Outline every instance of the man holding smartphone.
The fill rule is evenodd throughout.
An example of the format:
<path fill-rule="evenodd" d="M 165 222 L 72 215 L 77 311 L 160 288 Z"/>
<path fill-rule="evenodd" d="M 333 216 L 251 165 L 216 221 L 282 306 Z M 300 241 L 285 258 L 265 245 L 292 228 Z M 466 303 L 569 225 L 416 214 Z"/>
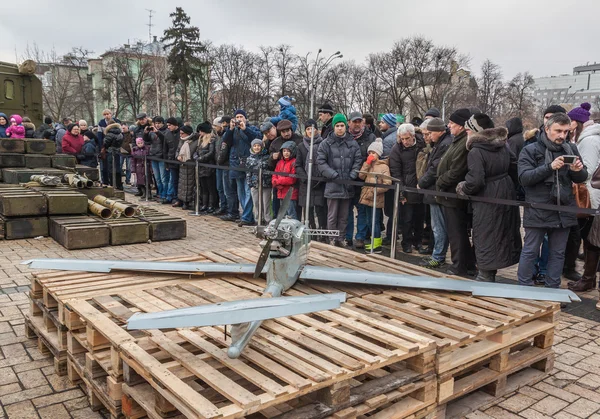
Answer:
<path fill-rule="evenodd" d="M 546 120 L 537 142 L 524 147 L 519 157 L 518 170 L 519 180 L 524 189 L 526 202 L 571 206 L 576 206 L 571 184 L 585 182 L 587 178 L 587 171 L 580 157 L 575 144 L 566 141 L 571 121 L 565 113 L 555 113 Z M 548 234 L 549 259 L 545 281 L 545 286 L 551 288 L 560 288 L 565 249 L 570 228 L 578 224 L 575 213 L 525 207 L 523 221 L 525 236 L 517 274 L 519 283 L 523 285 L 534 285 L 535 262 L 539 254 L 539 250 L 545 234 Z"/>

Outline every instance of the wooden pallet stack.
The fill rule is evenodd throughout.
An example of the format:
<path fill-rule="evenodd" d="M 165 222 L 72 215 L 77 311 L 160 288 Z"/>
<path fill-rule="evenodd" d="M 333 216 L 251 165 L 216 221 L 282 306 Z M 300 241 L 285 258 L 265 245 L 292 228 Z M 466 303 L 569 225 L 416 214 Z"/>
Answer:
<path fill-rule="evenodd" d="M 37 274 L 32 280 L 32 314 L 25 324 L 42 336 L 40 346 L 57 344 L 52 349 L 59 372 L 84 385 L 93 407 L 104 407 L 115 417 L 122 413 L 128 418 L 176 416 L 197 417 L 309 418 L 314 417 L 362 417 L 395 418 L 451 415 L 453 401 L 482 388 L 496 396 L 523 383 L 510 381 L 532 367 L 547 371 L 553 363 L 552 339 L 558 304 L 491 298 L 476 298 L 455 293 L 429 292 L 311 282 L 296 284 L 287 295 L 299 295 L 345 291 L 349 300 L 339 309 L 266 321 L 239 360 L 230 360 L 224 351 L 231 340 L 223 327 L 156 331 L 126 331 L 124 325 L 135 312 L 153 312 L 223 301 L 259 297 L 265 281 L 238 275 L 221 275 L 202 277 L 170 274 L 92 273 L 54 272 Z M 369 256 L 314 243 L 309 256 L 309 264 L 367 270 L 437 275 L 433 272 L 380 256 Z M 241 247 L 235 250 L 207 252 L 178 261 L 253 263 L 261 249 Z M 54 335 L 51 343 L 45 332 Z"/>

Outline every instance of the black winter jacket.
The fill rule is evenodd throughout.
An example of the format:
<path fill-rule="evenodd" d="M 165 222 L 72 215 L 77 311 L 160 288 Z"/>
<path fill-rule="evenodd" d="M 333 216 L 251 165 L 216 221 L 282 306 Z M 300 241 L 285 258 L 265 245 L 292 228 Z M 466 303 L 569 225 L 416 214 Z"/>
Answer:
<path fill-rule="evenodd" d="M 400 180 L 400 184 L 403 186 L 416 188 L 417 184 L 416 167 L 417 156 L 422 149 L 423 148 L 416 143 L 412 146 L 407 148 L 398 142 L 393 146 L 389 158 L 389 164 L 391 176 Z M 408 204 L 416 204 L 422 202 L 422 194 L 406 192 L 403 194 L 406 199 Z"/>
<path fill-rule="evenodd" d="M 160 131 L 155 132 L 151 131 L 149 132 L 145 132 L 143 138 L 145 143 L 148 148 L 149 146 L 149 151 L 148 155 L 153 157 L 164 158 L 164 134 Z"/>
<path fill-rule="evenodd" d="M 467 157 L 468 165 L 468 172 L 462 185 L 462 192 L 467 195 L 472 195 L 481 197 L 514 200 L 516 195 L 515 181 L 517 183 L 517 159 L 507 146 L 507 129 L 503 127 L 484 130 L 470 135 L 467 141 L 467 146 L 470 150 Z M 489 270 L 501 269 L 515 264 L 519 262 L 522 245 L 520 230 L 520 218 L 519 207 L 484 203 L 472 201 L 473 215 L 473 239 L 478 269 Z"/>
<path fill-rule="evenodd" d="M 202 145 L 202 139 L 199 139 L 197 148 L 193 158 L 199 162 L 197 163 L 215 164 L 215 149 L 216 137 L 213 136 L 206 145 Z M 214 174 L 215 169 L 203 166 L 200 165 L 198 169 L 198 175 L 200 178 L 204 177 L 208 177 Z"/>
<path fill-rule="evenodd" d="M 163 158 L 173 161 L 176 160 L 180 137 L 179 133 L 179 129 L 175 130 L 174 132 L 167 129 L 164 133 L 163 148 Z M 178 164 L 170 163 L 166 163 L 166 168 L 170 169 L 174 169 L 178 168 Z"/>
<path fill-rule="evenodd" d="M 344 137 L 339 137 L 332 132 L 321 144 L 318 150 L 317 157 L 318 168 L 324 178 L 328 179 L 355 180 L 361 167 L 361 162 L 362 158 L 359 145 L 349 133 L 346 133 Z M 329 199 L 348 199 L 354 197 L 354 186 L 327 182 L 325 187 L 324 196 Z"/>
<path fill-rule="evenodd" d="M 523 127 L 521 118 L 516 117 L 509 119 L 506 123 L 506 127 L 508 131 L 508 146 L 517 159 L 521 151 L 524 146 Z"/>
<path fill-rule="evenodd" d="M 456 187 L 459 182 L 463 181 L 467 172 L 467 157 L 468 151 L 466 147 L 467 133 L 463 130 L 458 136 L 454 137 L 446 152 L 440 161 L 437 170 L 436 190 L 445 192 L 456 193 Z M 436 197 L 437 203 L 447 207 L 466 207 L 466 201 L 456 198 Z"/>
<path fill-rule="evenodd" d="M 549 152 L 549 163 L 546 159 L 546 153 L 547 149 L 541 137 L 545 138 L 546 134 L 542 132 L 538 141 L 523 148 L 518 161 L 518 169 L 519 181 L 525 190 L 525 200 L 532 203 L 557 204 L 557 190 L 560 190 L 560 197 L 561 205 L 576 206 L 572 189 L 572 183 L 582 183 L 586 181 L 588 173 L 585 167 L 578 172 L 573 171 L 566 165 L 558 170 L 559 188 L 555 187 L 557 172 L 550 167 L 552 160 L 562 155 L 580 155 L 575 144 L 567 144 L 571 148 L 568 153 L 563 150 Z M 577 218 L 575 213 L 560 212 L 535 208 L 524 207 L 523 226 L 537 228 L 565 228 L 577 225 Z"/>
<path fill-rule="evenodd" d="M 268 148 L 269 152 L 269 161 L 268 161 L 270 169 L 274 170 L 277 163 L 279 159 L 273 159 L 272 156 L 273 153 L 279 153 L 282 145 L 287 141 L 294 141 L 297 147 L 302 143 L 303 137 L 295 133 L 293 133 L 291 138 L 287 140 L 283 139 L 280 135 L 271 141 Z M 281 153 L 280 156 L 281 159 Z"/>
<path fill-rule="evenodd" d="M 325 206 L 326 202 L 324 196 L 325 182 L 313 180 L 316 177 L 321 177 L 316 161 L 319 147 L 323 140 L 321 136 L 314 138 L 313 158 L 311 187 L 311 206 Z M 307 162 L 309 155 L 310 139 L 308 139 L 305 143 L 304 138 L 302 142 L 297 148 L 296 157 L 296 174 L 307 177 L 308 176 L 307 167 Z M 306 206 L 307 183 L 307 179 L 302 179 L 298 178 L 298 190 L 299 194 L 298 199 L 298 204 L 302 207 Z M 309 146 L 307 148 L 306 142 Z"/>
<path fill-rule="evenodd" d="M 420 189 L 435 190 L 435 188 L 437 177 L 437 168 L 441 159 L 447 150 L 452 141 L 452 136 L 447 130 L 446 133 L 441 137 L 433 145 L 431 152 L 428 157 L 425 173 L 421 177 L 418 182 Z M 431 195 L 424 195 L 423 200 L 424 204 L 437 204 L 435 197 Z"/>

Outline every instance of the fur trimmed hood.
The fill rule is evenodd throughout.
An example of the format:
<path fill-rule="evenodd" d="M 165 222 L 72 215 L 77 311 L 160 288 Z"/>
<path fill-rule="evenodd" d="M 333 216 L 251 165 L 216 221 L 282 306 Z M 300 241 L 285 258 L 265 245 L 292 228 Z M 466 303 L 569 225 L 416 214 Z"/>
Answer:
<path fill-rule="evenodd" d="M 538 127 L 533 129 L 531 129 L 524 132 L 524 138 L 525 140 L 529 140 L 535 137 L 539 131 Z"/>
<path fill-rule="evenodd" d="M 31 122 L 23 122 L 23 124 L 22 125 L 26 128 L 24 129 L 29 129 L 34 131 L 36 130 L 36 126 Z"/>
<path fill-rule="evenodd" d="M 111 123 L 113 124 L 109 124 L 105 129 L 105 132 L 110 132 L 111 130 L 117 128 L 121 133 L 121 124 L 117 123 Z"/>
<path fill-rule="evenodd" d="M 486 144 L 491 146 L 495 148 L 506 146 L 508 130 L 504 127 L 498 127 L 496 128 L 486 129 L 480 132 L 474 133 L 467 138 L 466 145 L 467 150 L 471 150 L 474 144 Z"/>

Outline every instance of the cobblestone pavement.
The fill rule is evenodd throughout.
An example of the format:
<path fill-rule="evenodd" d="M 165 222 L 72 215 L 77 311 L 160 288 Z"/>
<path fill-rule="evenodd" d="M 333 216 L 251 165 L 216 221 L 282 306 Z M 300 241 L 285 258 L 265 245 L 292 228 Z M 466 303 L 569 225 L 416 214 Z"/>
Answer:
<path fill-rule="evenodd" d="M 185 214 L 188 222 L 188 236 L 185 240 L 74 251 L 68 251 L 49 238 L 34 240 L 0 241 L 0 418 L 101 418 L 103 413 L 91 411 L 85 393 L 77 386 L 72 386 L 66 376 L 60 377 L 55 374 L 52 359 L 39 354 L 35 340 L 24 337 L 23 315 L 29 311 L 28 296 L 30 270 L 18 264 L 23 260 L 36 257 L 65 257 L 105 259 L 138 259 L 174 255 L 193 255 L 199 251 L 219 247 L 223 248 L 235 246 L 236 242 L 251 245 L 258 242 L 249 230 L 239 228 L 232 223 L 216 222 L 211 216 L 191 217 L 181 210 L 155 204 L 159 210 L 175 215 Z M 540 381 L 499 399 L 467 416 L 474 419 L 485 418 L 591 418 L 600 419 L 600 323 L 563 313 L 555 337 L 557 358 L 552 373 Z M 515 278 L 515 269 L 502 271 L 504 277 Z M 588 297 L 598 299 L 596 290 Z"/>

